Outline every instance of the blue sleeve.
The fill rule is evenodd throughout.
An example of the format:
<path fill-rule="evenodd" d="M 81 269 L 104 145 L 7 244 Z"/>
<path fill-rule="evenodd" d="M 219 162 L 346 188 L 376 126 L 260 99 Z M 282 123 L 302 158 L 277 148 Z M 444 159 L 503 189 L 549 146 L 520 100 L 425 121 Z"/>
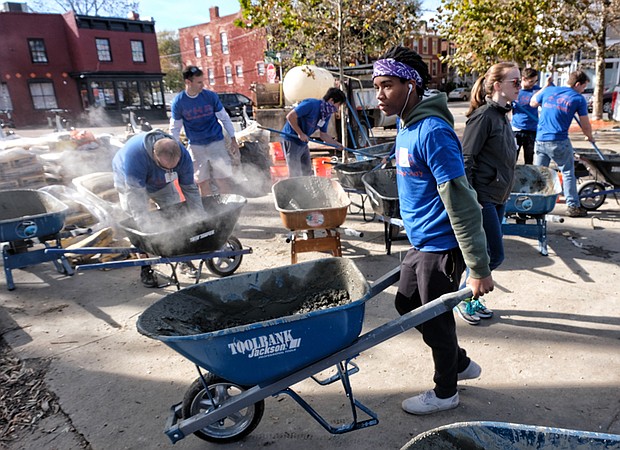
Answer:
<path fill-rule="evenodd" d="M 581 95 L 579 95 L 579 97 L 577 107 L 577 113 L 580 117 L 589 115 L 588 114 L 588 108 L 586 99 Z"/>
<path fill-rule="evenodd" d="M 122 163 L 123 165 L 122 169 L 126 179 L 127 184 L 131 186 L 146 188 L 146 181 L 148 173 L 149 156 L 142 150 L 143 146 L 143 139 L 134 140 L 132 139 L 128 144 L 129 146 L 126 152 L 125 157 Z"/>
<path fill-rule="evenodd" d="M 179 97 L 178 95 L 172 100 L 171 107 L 171 117 L 175 120 L 180 120 L 182 119 L 181 110 L 179 103 Z"/>
<path fill-rule="evenodd" d="M 181 143 L 181 159 L 178 167 L 179 185 L 189 185 L 194 184 L 194 170 L 193 163 L 189 154 L 189 153 Z"/>

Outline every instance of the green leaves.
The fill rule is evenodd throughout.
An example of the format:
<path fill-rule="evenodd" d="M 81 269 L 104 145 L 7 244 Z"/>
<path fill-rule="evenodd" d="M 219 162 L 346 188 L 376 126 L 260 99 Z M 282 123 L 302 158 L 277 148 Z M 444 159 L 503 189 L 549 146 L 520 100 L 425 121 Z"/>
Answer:
<path fill-rule="evenodd" d="M 337 66 L 339 61 L 339 31 L 342 33 L 342 56 L 344 64 L 365 62 L 367 57 L 383 52 L 387 47 L 400 43 L 406 36 L 412 35 L 417 27 L 417 17 L 420 11 L 419 0 L 260 0 L 256 1 L 240 0 L 244 27 L 263 27 L 267 29 L 270 48 L 291 55 L 284 63 L 291 66 L 311 62 L 329 66 Z M 341 8 L 342 26 L 339 30 L 339 8 Z"/>

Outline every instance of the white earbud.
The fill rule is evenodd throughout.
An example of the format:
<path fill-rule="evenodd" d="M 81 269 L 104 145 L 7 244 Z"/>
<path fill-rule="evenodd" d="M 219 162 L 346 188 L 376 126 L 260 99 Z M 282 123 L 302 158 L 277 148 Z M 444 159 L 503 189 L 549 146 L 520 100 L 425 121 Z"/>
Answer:
<path fill-rule="evenodd" d="M 410 84 L 408 86 L 408 92 L 411 92 L 413 88 L 413 86 L 414 85 Z"/>

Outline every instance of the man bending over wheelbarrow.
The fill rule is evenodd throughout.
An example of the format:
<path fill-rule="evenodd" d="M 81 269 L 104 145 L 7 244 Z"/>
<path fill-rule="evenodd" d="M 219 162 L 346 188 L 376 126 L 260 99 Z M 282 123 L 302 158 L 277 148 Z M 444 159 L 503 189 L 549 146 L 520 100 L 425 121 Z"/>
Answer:
<path fill-rule="evenodd" d="M 182 201 L 174 184 L 176 179 L 189 207 L 193 210 L 204 211 L 198 187 L 194 182 L 193 163 L 187 150 L 177 140 L 159 130 L 143 133 L 130 138 L 116 154 L 113 161 L 114 185 L 118 192 L 121 208 L 133 218 L 137 225 L 147 220 L 149 208 L 149 199 L 153 200 L 160 209 Z M 159 282 L 150 265 L 141 267 L 141 282 L 147 287 L 157 287 Z M 191 266 L 184 269 L 191 272 L 193 268 Z"/>
<path fill-rule="evenodd" d="M 469 285 L 475 299 L 493 290 L 494 285 L 489 267 L 489 260 L 481 213 L 475 192 L 467 182 L 460 143 L 453 129 L 453 115 L 448 111 L 445 93 L 422 100 L 429 74 L 427 66 L 419 55 L 411 49 L 398 46 L 391 49 L 380 59 L 374 63 L 373 80 L 380 109 L 388 115 L 399 114 L 399 126 L 396 142 L 397 181 L 401 215 L 411 247 L 401 264 L 401 273 L 395 304 L 397 311 L 402 315 L 446 293 L 458 290 L 461 276 L 466 266 L 470 269 Z M 452 312 L 447 312 L 418 326 L 424 341 L 432 350 L 435 369 L 434 376 L 434 389 L 404 400 L 401 405 L 405 411 L 412 414 L 428 414 L 457 407 L 460 401 L 456 382 L 480 377 L 481 369 L 458 344 L 455 320 Z"/>

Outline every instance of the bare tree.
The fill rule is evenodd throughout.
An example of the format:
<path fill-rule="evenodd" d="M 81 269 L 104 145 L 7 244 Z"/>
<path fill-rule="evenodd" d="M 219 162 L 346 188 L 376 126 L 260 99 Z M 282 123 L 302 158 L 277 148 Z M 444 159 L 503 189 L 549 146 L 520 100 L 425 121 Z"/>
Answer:
<path fill-rule="evenodd" d="M 38 12 L 60 12 L 73 11 L 77 14 L 95 16 L 123 17 L 127 17 L 130 12 L 139 10 L 139 1 L 113 0 L 33 0 L 30 3 L 32 9 Z"/>

